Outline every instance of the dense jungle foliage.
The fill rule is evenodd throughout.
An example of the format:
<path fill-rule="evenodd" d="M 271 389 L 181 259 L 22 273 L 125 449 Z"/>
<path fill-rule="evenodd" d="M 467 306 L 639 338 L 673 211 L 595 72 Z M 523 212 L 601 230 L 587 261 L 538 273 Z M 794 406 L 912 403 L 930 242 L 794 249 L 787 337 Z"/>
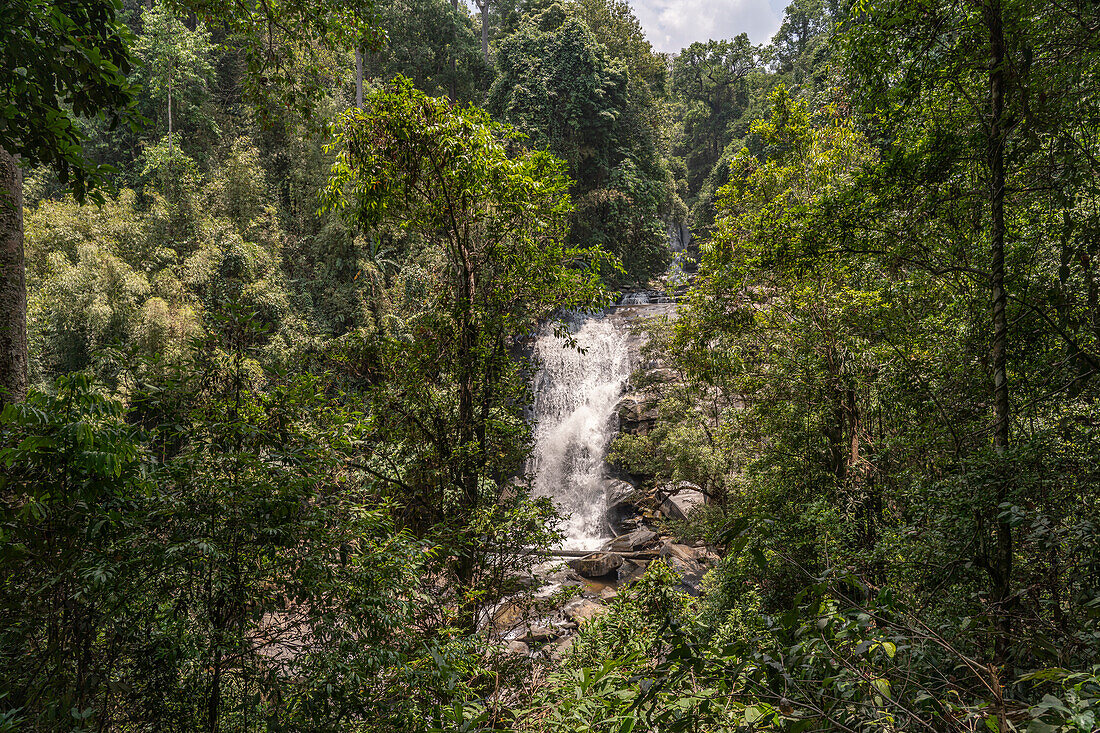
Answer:
<path fill-rule="evenodd" d="M 0 17 L 0 731 L 1026 731 L 1100 731 L 1100 4 L 1092 0 L 793 0 L 771 42 L 755 46 L 745 34 L 658 54 L 625 0 L 444 0 L 6 0 Z M 617 437 L 608 459 L 643 488 L 693 483 L 708 501 L 664 530 L 718 554 L 697 595 L 685 593 L 674 563 L 656 560 L 556 659 L 512 653 L 492 632 L 500 608 L 547 604 L 529 570 L 558 539 L 556 508 L 530 493 L 532 334 L 572 312 L 599 312 L 626 288 L 686 286 L 674 315 L 646 323 L 646 358 L 674 377 L 652 386 L 660 401 L 652 430 Z M 688 228 L 695 237 L 673 266 L 670 233 Z"/>

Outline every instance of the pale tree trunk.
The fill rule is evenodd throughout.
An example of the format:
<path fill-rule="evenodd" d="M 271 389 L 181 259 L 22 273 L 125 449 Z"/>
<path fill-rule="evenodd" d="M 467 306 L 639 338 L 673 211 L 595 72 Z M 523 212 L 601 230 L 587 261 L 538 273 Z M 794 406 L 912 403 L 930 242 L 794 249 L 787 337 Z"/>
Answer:
<path fill-rule="evenodd" d="M 1006 231 L 1004 215 L 1004 203 L 1006 179 L 1004 147 L 1008 132 L 1005 122 L 1006 79 L 1004 69 L 1006 57 L 1001 0 L 992 0 L 986 11 L 986 22 L 990 39 L 990 64 L 989 87 L 991 114 L 988 136 L 988 163 L 990 172 L 991 250 L 991 282 L 993 339 L 991 352 L 994 387 L 994 423 L 993 446 L 997 456 L 1004 456 L 1008 450 L 1010 435 L 1010 410 L 1007 374 L 1007 334 L 1006 295 L 1004 279 L 1004 251 Z M 1013 563 L 1013 532 L 1007 516 L 1000 506 L 1009 499 L 1009 477 L 1001 474 L 998 478 L 995 497 L 996 539 L 994 555 L 989 564 L 997 616 L 997 633 L 995 655 L 998 662 L 1004 662 L 1012 632 L 1010 612 L 1006 606 L 1010 598 Z"/>
<path fill-rule="evenodd" d="M 476 4 L 480 11 L 481 19 L 481 27 L 482 47 L 484 60 L 488 63 L 489 59 L 488 37 L 489 21 L 488 13 L 489 9 L 489 0 L 475 0 Z"/>
<path fill-rule="evenodd" d="M 28 351 L 26 327 L 27 300 L 26 295 L 23 228 L 22 171 L 16 158 L 0 147 L 0 406 L 12 402 L 20 402 L 25 398 L 28 385 Z"/>
<path fill-rule="evenodd" d="M 174 151 L 173 132 L 173 86 L 174 68 L 169 72 L 167 105 L 168 127 L 168 140 L 170 153 Z"/>
<path fill-rule="evenodd" d="M 457 81 L 457 62 L 452 49 L 450 63 L 451 76 L 449 86 L 449 96 L 452 102 L 457 102 L 457 91 L 456 87 Z M 457 15 L 459 11 L 459 0 L 452 0 L 452 7 L 456 15 L 455 22 L 457 22 Z"/>
<path fill-rule="evenodd" d="M 356 104 L 357 108 L 362 109 L 363 105 L 363 55 L 361 47 L 357 47 L 355 51 L 356 75 Z"/>

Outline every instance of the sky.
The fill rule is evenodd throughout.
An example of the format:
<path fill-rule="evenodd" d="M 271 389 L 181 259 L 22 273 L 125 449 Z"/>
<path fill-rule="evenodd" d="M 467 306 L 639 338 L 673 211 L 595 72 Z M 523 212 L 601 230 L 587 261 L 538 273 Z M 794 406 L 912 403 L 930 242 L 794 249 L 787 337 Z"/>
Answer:
<path fill-rule="evenodd" d="M 788 0 L 628 0 L 656 51 L 676 52 L 693 42 L 711 39 L 729 39 L 745 31 L 753 43 L 764 43 L 770 40 L 780 25 Z"/>
<path fill-rule="evenodd" d="M 790 0 L 628 0 L 655 50 L 662 52 L 676 53 L 695 41 L 730 39 L 744 31 L 755 44 L 768 43 L 780 26 L 784 11 Z M 465 0 L 476 16 L 477 11 L 473 0 Z"/>

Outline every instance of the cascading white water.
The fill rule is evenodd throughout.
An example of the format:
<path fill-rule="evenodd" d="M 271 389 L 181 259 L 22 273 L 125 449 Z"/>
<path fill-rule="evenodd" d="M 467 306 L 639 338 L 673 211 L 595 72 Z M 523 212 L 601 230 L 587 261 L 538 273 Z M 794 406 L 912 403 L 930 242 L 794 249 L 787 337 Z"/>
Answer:
<path fill-rule="evenodd" d="M 540 367 L 535 387 L 535 429 L 531 468 L 534 474 L 534 496 L 550 496 L 567 520 L 562 529 L 565 535 L 564 548 L 579 550 L 596 549 L 607 535 L 605 527 L 606 490 L 605 457 L 615 426 L 615 407 L 630 375 L 631 365 L 626 329 L 608 316 L 592 316 L 576 319 L 569 330 L 579 350 L 547 328 L 535 344 L 535 355 Z"/>

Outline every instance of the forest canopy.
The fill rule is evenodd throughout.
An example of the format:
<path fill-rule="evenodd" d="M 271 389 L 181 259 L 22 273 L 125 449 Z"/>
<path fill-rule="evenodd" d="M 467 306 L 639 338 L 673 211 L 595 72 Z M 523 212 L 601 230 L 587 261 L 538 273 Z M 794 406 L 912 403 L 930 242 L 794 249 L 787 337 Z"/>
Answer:
<path fill-rule="evenodd" d="M 1100 250 L 1100 4 L 1086 0 L 793 0 L 772 39 L 700 38 L 674 54 L 657 52 L 627 0 L 264 0 L 8 0 L 0 12 L 0 732 L 7 731 L 893 731 L 1082 732 L 1100 730 Z M 548 492 L 540 481 L 546 375 L 581 383 L 589 377 L 552 369 L 592 363 L 605 393 L 583 393 L 563 453 L 594 466 L 599 545 L 579 548 L 560 496 L 589 486 L 574 472 Z M 584 323 L 618 333 L 618 357 L 582 341 Z"/>

